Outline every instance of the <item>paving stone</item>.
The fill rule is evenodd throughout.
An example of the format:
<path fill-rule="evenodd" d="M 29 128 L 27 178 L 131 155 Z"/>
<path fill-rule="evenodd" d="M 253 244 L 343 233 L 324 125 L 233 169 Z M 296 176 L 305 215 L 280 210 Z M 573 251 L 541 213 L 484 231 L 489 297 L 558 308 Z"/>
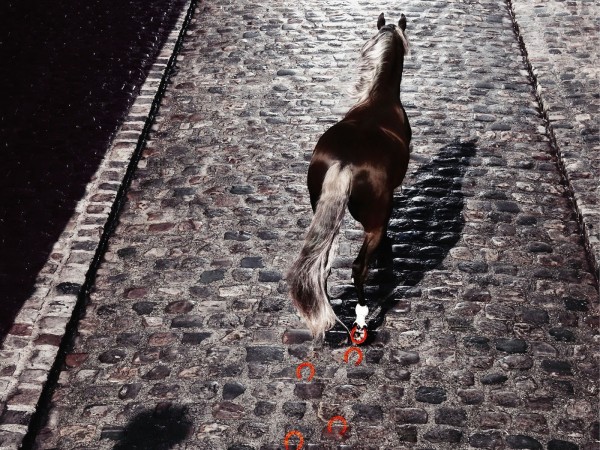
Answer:
<path fill-rule="evenodd" d="M 574 394 L 574 389 L 572 381 L 562 380 L 557 380 L 549 379 L 544 381 L 544 386 L 551 391 L 567 396 L 570 396 Z"/>
<path fill-rule="evenodd" d="M 518 429 L 529 430 L 534 432 L 543 433 L 548 431 L 547 421 L 545 417 L 541 414 L 537 413 L 523 413 L 521 414 L 517 414 L 514 420 L 515 427 Z"/>
<path fill-rule="evenodd" d="M 283 406 L 283 411 L 285 415 L 291 418 L 299 420 L 303 418 L 306 412 L 306 403 L 302 402 L 286 402 Z"/>
<path fill-rule="evenodd" d="M 526 399 L 526 403 L 528 407 L 532 410 L 552 410 L 554 406 L 554 401 L 555 397 L 548 395 L 538 395 L 536 396 L 531 396 Z"/>
<path fill-rule="evenodd" d="M 549 441 L 547 446 L 548 450 L 579 450 L 579 446 L 577 444 L 567 441 L 555 439 L 554 439 L 550 441 Z"/>
<path fill-rule="evenodd" d="M 553 328 L 549 330 L 549 334 L 557 341 L 564 342 L 575 342 L 576 340 L 575 334 L 570 330 L 563 328 Z"/>
<path fill-rule="evenodd" d="M 483 411 L 479 416 L 480 421 L 482 428 L 487 429 L 506 429 L 510 426 L 511 420 L 511 416 L 505 412 L 497 411 Z"/>
<path fill-rule="evenodd" d="M 132 383 L 130 384 L 126 384 L 121 387 L 118 392 L 118 397 L 122 400 L 126 400 L 135 399 L 139 393 L 142 387 L 142 385 L 138 383 Z"/>
<path fill-rule="evenodd" d="M 482 384 L 487 385 L 492 385 L 501 384 L 505 383 L 508 379 L 509 378 L 505 375 L 501 373 L 493 373 L 483 376 L 480 380 Z"/>
<path fill-rule="evenodd" d="M 178 301 L 170 302 L 165 308 L 165 312 L 173 314 L 184 314 L 189 312 L 193 309 L 194 305 L 191 301 L 187 300 L 176 300 Z"/>
<path fill-rule="evenodd" d="M 571 366 L 570 362 L 566 361 L 548 360 L 542 360 L 541 365 L 542 369 L 550 373 L 560 375 L 573 375 Z"/>
<path fill-rule="evenodd" d="M 141 333 L 120 333 L 116 339 L 116 344 L 129 347 L 135 347 L 139 346 L 142 341 L 144 337 Z"/>
<path fill-rule="evenodd" d="M 205 399 L 209 399 L 214 398 L 219 390 L 219 384 L 215 381 L 209 381 L 205 382 L 201 381 L 195 383 L 190 386 L 190 392 L 197 395 L 201 398 Z"/>
<path fill-rule="evenodd" d="M 394 410 L 394 416 L 397 423 L 405 424 L 410 423 L 419 424 L 423 424 L 427 423 L 428 419 L 428 413 L 424 409 L 414 408 L 399 408 Z"/>
<path fill-rule="evenodd" d="M 476 433 L 470 436 L 469 440 L 469 444 L 473 447 L 478 448 L 500 448 L 503 444 L 502 434 L 498 432 L 494 432 L 490 432 Z"/>
<path fill-rule="evenodd" d="M 564 300 L 565 304 L 565 308 L 570 311 L 578 311 L 585 312 L 589 310 L 589 306 L 587 301 L 583 299 L 580 299 L 568 298 Z"/>
<path fill-rule="evenodd" d="M 435 443 L 445 443 L 456 444 L 461 442 L 462 436 L 462 432 L 459 430 L 444 428 L 434 428 L 424 434 L 424 440 Z"/>
<path fill-rule="evenodd" d="M 239 419 L 243 417 L 245 412 L 243 406 L 236 404 L 232 402 L 225 401 L 215 404 L 212 409 L 212 414 L 216 419 L 227 420 L 232 420 Z"/>
<path fill-rule="evenodd" d="M 164 365 L 158 365 L 151 369 L 145 374 L 142 377 L 143 379 L 148 380 L 158 380 L 166 378 L 171 372 L 170 368 Z"/>
<path fill-rule="evenodd" d="M 171 328 L 197 328 L 202 327 L 204 321 L 202 316 L 196 315 L 190 315 L 186 316 L 179 316 L 172 319 L 171 324 Z"/>
<path fill-rule="evenodd" d="M 413 426 L 401 426 L 396 429 L 397 436 L 400 442 L 405 442 L 416 443 L 418 440 L 418 435 L 417 428 Z"/>
<path fill-rule="evenodd" d="M 352 410 L 356 413 L 353 420 L 356 420 L 362 422 L 364 421 L 369 422 L 375 422 L 380 423 L 383 419 L 383 411 L 380 405 L 374 405 L 356 404 L 352 406 Z"/>
<path fill-rule="evenodd" d="M 126 352 L 120 349 L 116 349 L 101 353 L 98 358 L 100 362 L 107 364 L 114 364 L 119 362 L 126 358 L 127 354 Z"/>
<path fill-rule="evenodd" d="M 415 394 L 415 399 L 420 402 L 430 403 L 435 404 L 439 404 L 443 402 L 447 399 L 446 391 L 440 387 L 418 387 Z"/>
<path fill-rule="evenodd" d="M 245 257 L 243 258 L 242 258 L 240 263 L 241 267 L 246 268 L 262 268 L 264 267 L 263 258 L 261 257 Z"/>
<path fill-rule="evenodd" d="M 324 385 L 317 383 L 305 384 L 307 383 L 300 383 L 295 386 L 294 390 L 294 394 L 301 399 L 307 400 L 310 399 L 321 398 L 323 393 Z"/>
<path fill-rule="evenodd" d="M 455 426 L 460 427 L 465 426 L 467 419 L 467 414 L 465 409 L 457 408 L 453 408 L 443 407 L 436 410 L 435 417 L 435 422 L 438 424 L 442 424 Z"/>
<path fill-rule="evenodd" d="M 183 333 L 181 341 L 182 344 L 197 345 L 201 344 L 203 341 L 211 336 L 211 333 L 207 332 L 200 332 L 196 333 Z"/>
<path fill-rule="evenodd" d="M 539 309 L 525 309 L 522 313 L 522 320 L 527 323 L 538 325 L 545 324 L 549 322 L 549 317 L 547 311 Z"/>
<path fill-rule="evenodd" d="M 525 435 L 508 435 L 506 438 L 506 442 L 510 448 L 517 449 L 530 449 L 534 450 L 539 449 L 544 449 L 540 442 L 533 438 Z"/>
<path fill-rule="evenodd" d="M 491 397 L 493 402 L 498 405 L 510 408 L 518 407 L 522 403 L 519 397 L 516 393 L 507 391 L 497 391 L 492 393 Z"/>
<path fill-rule="evenodd" d="M 81 289 L 81 285 L 77 283 L 67 282 L 62 282 L 56 286 L 56 290 L 62 294 L 65 295 L 78 295 Z"/>
<path fill-rule="evenodd" d="M 473 389 L 468 389 L 466 390 L 459 390 L 457 393 L 462 400 L 463 403 L 472 405 L 481 404 L 484 400 L 484 393 L 481 391 Z"/>
<path fill-rule="evenodd" d="M 125 435 L 125 431 L 123 427 L 112 427 L 108 426 L 103 428 L 101 432 L 100 439 L 107 439 L 111 440 L 118 441 L 123 439 Z"/>
<path fill-rule="evenodd" d="M 525 353 L 526 349 L 527 349 L 527 345 L 526 341 L 518 339 L 500 339 L 496 341 L 496 348 L 497 350 L 509 353 Z"/>
<path fill-rule="evenodd" d="M 277 404 L 278 403 L 273 402 L 263 401 L 259 401 L 256 405 L 254 410 L 254 414 L 257 416 L 266 416 L 271 414 L 275 411 Z"/>
<path fill-rule="evenodd" d="M 210 284 L 224 279 L 225 271 L 224 269 L 215 269 L 213 270 L 204 271 L 201 275 L 198 281 L 202 284 Z"/>
<path fill-rule="evenodd" d="M 245 392 L 246 388 L 244 385 L 238 382 L 233 382 L 229 383 L 225 383 L 222 390 L 223 400 L 232 400 L 243 394 Z"/>
<path fill-rule="evenodd" d="M 477 336 L 469 336 L 464 339 L 464 344 L 466 348 L 482 351 L 486 351 L 490 349 L 489 340 L 487 337 Z"/>
<path fill-rule="evenodd" d="M 261 346 L 256 347 L 247 347 L 246 360 L 248 362 L 273 362 L 282 361 L 283 359 L 284 352 L 283 348 L 275 347 Z"/>
<path fill-rule="evenodd" d="M 529 369 L 533 367 L 533 362 L 532 358 L 526 355 L 510 355 L 500 359 L 499 364 L 503 369 L 510 370 L 525 370 Z"/>
<path fill-rule="evenodd" d="M 594 440 L 599 441 L 600 439 L 600 422 L 598 421 L 594 421 L 589 428 L 589 430 L 590 438 Z"/>
<path fill-rule="evenodd" d="M 1 419 L 4 424 L 11 425 L 27 425 L 31 419 L 31 413 L 23 411 L 15 411 L 7 410 L 2 413 Z"/>

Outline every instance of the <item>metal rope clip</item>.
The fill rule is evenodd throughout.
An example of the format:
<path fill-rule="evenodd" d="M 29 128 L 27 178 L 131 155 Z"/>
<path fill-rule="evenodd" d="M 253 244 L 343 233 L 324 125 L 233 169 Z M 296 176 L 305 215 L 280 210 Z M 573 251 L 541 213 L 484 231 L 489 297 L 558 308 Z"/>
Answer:
<path fill-rule="evenodd" d="M 335 422 L 340 422 L 344 425 L 342 429 L 339 433 L 340 436 L 343 436 L 346 431 L 347 431 L 348 427 L 346 419 L 342 416 L 333 416 L 329 421 L 327 427 L 328 432 L 332 434 L 332 427 Z"/>
<path fill-rule="evenodd" d="M 358 354 L 358 358 L 356 362 L 355 363 L 356 366 L 360 365 L 363 359 L 363 354 L 361 349 L 357 347 L 351 347 L 349 348 L 348 348 L 344 355 L 344 360 L 347 364 L 348 362 L 350 353 L 354 352 Z"/>
<path fill-rule="evenodd" d="M 300 442 L 296 445 L 295 449 L 290 449 L 293 450 L 299 450 L 303 447 L 304 443 L 304 438 L 301 432 L 297 430 L 291 430 L 291 431 L 287 433 L 284 439 L 284 442 L 285 450 L 290 450 L 289 445 L 289 441 L 292 436 L 297 436 Z"/>
<path fill-rule="evenodd" d="M 298 379 L 302 379 L 302 370 L 304 367 L 308 367 L 310 371 L 309 378 L 308 376 L 307 381 L 311 381 L 315 374 L 315 369 L 313 364 L 309 362 L 304 362 L 300 364 L 299 364 L 296 370 L 296 375 Z"/>

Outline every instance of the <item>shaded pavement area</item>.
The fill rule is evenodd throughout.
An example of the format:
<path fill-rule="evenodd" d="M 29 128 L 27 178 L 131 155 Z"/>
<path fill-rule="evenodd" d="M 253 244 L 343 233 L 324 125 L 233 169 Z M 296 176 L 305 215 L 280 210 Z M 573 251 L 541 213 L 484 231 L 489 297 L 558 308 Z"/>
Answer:
<path fill-rule="evenodd" d="M 4 2 L 0 7 L 0 143 L 0 303 L 2 310 L 0 317 L 0 342 L 4 337 L 22 304 L 34 291 L 35 282 L 44 264 L 51 256 L 52 247 L 62 233 L 87 185 L 97 169 L 115 132 L 124 119 L 184 4 L 183 0 L 154 0 L 124 4 L 120 1 L 60 2 L 49 7 L 45 2 Z"/>

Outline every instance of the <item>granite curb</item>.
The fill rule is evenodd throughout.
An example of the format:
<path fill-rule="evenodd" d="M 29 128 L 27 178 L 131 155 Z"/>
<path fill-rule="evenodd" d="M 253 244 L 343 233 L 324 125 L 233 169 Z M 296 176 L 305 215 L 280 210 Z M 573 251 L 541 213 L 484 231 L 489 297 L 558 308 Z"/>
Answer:
<path fill-rule="evenodd" d="M 581 0 L 566 2 L 557 1 L 509 0 L 509 6 L 532 81 L 535 87 L 539 108 L 543 115 L 547 134 L 556 152 L 556 158 L 581 226 L 581 230 L 597 280 L 600 273 L 600 138 L 598 115 L 600 110 L 598 46 L 600 42 L 600 26 L 597 21 L 598 3 Z"/>

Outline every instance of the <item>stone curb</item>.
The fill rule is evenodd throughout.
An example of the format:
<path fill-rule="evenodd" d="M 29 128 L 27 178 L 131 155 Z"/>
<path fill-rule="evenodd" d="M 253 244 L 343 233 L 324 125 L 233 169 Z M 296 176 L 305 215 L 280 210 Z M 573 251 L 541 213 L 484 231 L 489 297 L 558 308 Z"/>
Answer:
<path fill-rule="evenodd" d="M 555 62 L 546 43 L 539 45 L 536 27 L 538 20 L 532 10 L 532 6 L 525 1 L 515 0 L 507 0 L 509 9 L 535 91 L 540 110 L 544 120 L 547 135 L 556 154 L 557 162 L 578 220 L 590 262 L 597 280 L 600 274 L 600 211 L 597 205 L 599 189 L 600 170 L 598 166 L 598 145 L 580 141 L 580 137 L 569 130 L 577 128 L 578 124 L 574 116 L 578 111 L 570 105 L 558 75 L 568 75 L 569 68 L 558 69 L 558 74 L 553 69 Z M 579 60 L 569 52 L 568 56 L 560 54 L 569 62 L 568 66 L 575 66 L 585 72 L 593 72 L 595 64 L 586 65 L 584 60 Z M 584 112 L 594 111 L 594 99 L 587 98 L 590 102 Z M 569 111 L 573 116 L 568 118 L 562 114 Z M 592 120 L 594 113 L 588 118 Z"/>
<path fill-rule="evenodd" d="M 127 116 L 115 136 L 102 162 L 86 188 L 85 196 L 78 202 L 73 215 L 53 248 L 49 258 L 38 276 L 33 295 L 25 302 L 7 335 L 0 351 L 0 410 L 23 416 L 19 424 L 0 424 L 0 429 L 15 435 L 14 443 L 0 443 L 0 449 L 15 449 L 20 447 L 29 427 L 31 419 L 57 357 L 63 337 L 76 307 L 78 296 L 84 284 L 102 238 L 104 229 L 109 226 L 111 209 L 118 199 L 118 192 L 140 142 L 144 141 L 148 121 L 154 120 L 151 114 L 152 106 L 162 94 L 160 89 L 162 80 L 168 77 L 169 61 L 177 50 L 177 43 L 184 32 L 184 25 L 194 1 L 190 0 L 182 10 L 176 23 L 150 70 Z"/>

